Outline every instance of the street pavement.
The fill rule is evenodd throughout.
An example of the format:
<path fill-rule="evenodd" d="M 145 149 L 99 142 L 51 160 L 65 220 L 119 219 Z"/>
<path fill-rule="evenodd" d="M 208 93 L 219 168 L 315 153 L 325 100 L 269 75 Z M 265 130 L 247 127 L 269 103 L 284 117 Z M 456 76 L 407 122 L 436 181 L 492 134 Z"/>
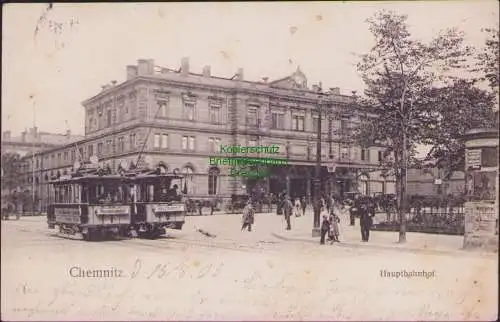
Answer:
<path fill-rule="evenodd" d="M 257 214 L 252 232 L 241 231 L 241 215 L 223 215 L 188 217 L 183 231 L 169 231 L 169 237 L 156 240 L 130 239 L 89 242 L 58 237 L 46 227 L 44 217 L 25 217 L 18 221 L 3 221 L 1 227 L 2 269 L 1 298 L 1 320 L 57 320 L 64 321 L 87 320 L 379 320 L 496 320 L 498 311 L 498 259 L 496 254 L 466 253 L 450 248 L 447 252 L 429 253 L 411 249 L 402 252 L 386 247 L 319 245 L 319 239 L 311 239 L 312 214 L 293 219 L 291 232 L 285 231 L 284 217 L 273 214 Z M 75 277 L 70 275 L 77 270 L 115 269 L 122 272 L 120 277 Z M 352 230 L 343 223 L 344 243 L 359 243 L 358 225 Z M 392 243 L 397 240 L 397 233 L 379 232 L 380 237 L 373 233 L 373 243 Z M 401 270 L 426 272 L 425 277 L 386 277 Z M 440 236 L 425 235 L 427 245 L 438 243 L 459 245 Z M 209 237 L 199 233 L 198 228 L 217 236 Z M 413 234 L 408 234 L 408 244 L 412 244 Z"/>

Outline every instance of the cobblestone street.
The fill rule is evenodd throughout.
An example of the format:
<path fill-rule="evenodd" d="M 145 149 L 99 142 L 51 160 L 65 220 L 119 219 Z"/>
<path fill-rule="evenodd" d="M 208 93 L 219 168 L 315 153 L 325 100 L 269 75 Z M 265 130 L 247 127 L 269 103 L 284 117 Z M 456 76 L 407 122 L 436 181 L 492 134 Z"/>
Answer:
<path fill-rule="evenodd" d="M 276 237 L 283 233 L 283 217 L 272 214 L 258 214 L 253 232 L 240 232 L 240 215 L 221 215 L 187 218 L 185 229 L 158 240 L 119 240 L 96 242 L 84 242 L 54 236 L 53 231 L 46 229 L 44 217 L 26 217 L 18 221 L 2 222 L 2 320 L 123 320 L 136 319 L 161 320 L 174 319 L 203 320 L 208 319 L 241 320 L 297 320 L 410 320 L 491 320 L 497 317 L 497 263 L 495 255 L 454 252 L 431 254 L 410 249 L 406 253 L 386 248 L 323 246 L 307 241 L 289 241 Z M 82 270 L 115 269 L 122 272 L 121 276 L 112 278 L 72 277 L 69 272 L 73 268 L 73 275 Z M 308 215 L 294 220 L 290 236 L 310 232 L 312 217 Z M 381 277 L 381 271 L 427 271 L 428 277 L 397 278 Z M 211 238 L 201 234 L 195 229 L 202 229 L 218 236 Z M 383 243 L 384 238 L 374 235 L 373 239 Z M 390 235 L 396 241 L 396 233 L 381 233 Z M 356 227 L 352 232 L 358 239 Z M 345 239 L 350 238 L 346 228 Z"/>

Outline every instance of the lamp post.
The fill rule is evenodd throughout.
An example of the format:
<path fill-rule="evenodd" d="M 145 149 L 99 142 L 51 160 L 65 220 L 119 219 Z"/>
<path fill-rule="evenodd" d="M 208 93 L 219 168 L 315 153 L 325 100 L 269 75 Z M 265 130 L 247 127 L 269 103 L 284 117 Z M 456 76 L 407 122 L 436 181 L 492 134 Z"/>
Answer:
<path fill-rule="evenodd" d="M 317 127 L 316 148 L 316 161 L 315 170 L 314 187 L 315 191 L 314 200 L 314 212 L 312 233 L 312 237 L 316 237 L 320 235 L 320 216 L 321 208 L 320 199 L 321 165 L 321 130 L 322 116 L 322 112 L 324 101 L 323 96 L 324 94 L 320 88 L 318 91 L 319 92 L 318 113 L 318 123 Z"/>

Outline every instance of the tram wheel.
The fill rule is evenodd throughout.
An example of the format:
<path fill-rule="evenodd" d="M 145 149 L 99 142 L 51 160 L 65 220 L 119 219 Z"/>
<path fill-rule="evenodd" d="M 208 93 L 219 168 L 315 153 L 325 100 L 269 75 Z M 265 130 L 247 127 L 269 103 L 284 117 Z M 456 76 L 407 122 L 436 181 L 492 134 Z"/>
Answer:
<path fill-rule="evenodd" d="M 93 235 L 94 235 L 92 231 L 90 230 L 89 229 L 86 233 L 82 233 L 83 240 L 88 241 L 92 241 L 93 239 Z"/>

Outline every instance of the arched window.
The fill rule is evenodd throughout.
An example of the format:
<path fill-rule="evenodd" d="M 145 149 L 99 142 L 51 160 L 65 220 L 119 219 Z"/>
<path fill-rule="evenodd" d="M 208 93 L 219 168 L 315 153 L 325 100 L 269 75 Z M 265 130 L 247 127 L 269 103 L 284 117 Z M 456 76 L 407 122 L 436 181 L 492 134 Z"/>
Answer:
<path fill-rule="evenodd" d="M 185 177 L 187 187 L 187 191 L 188 195 L 191 195 L 196 193 L 196 184 L 194 174 L 194 170 L 192 166 L 190 165 L 185 165 L 182 170 L 182 173 Z M 184 188 L 183 186 L 182 189 Z"/>
<path fill-rule="evenodd" d="M 217 167 L 213 167 L 209 169 L 208 174 L 208 194 L 211 195 L 216 195 L 217 193 L 218 181 L 218 177 L 220 173 L 220 171 Z"/>

